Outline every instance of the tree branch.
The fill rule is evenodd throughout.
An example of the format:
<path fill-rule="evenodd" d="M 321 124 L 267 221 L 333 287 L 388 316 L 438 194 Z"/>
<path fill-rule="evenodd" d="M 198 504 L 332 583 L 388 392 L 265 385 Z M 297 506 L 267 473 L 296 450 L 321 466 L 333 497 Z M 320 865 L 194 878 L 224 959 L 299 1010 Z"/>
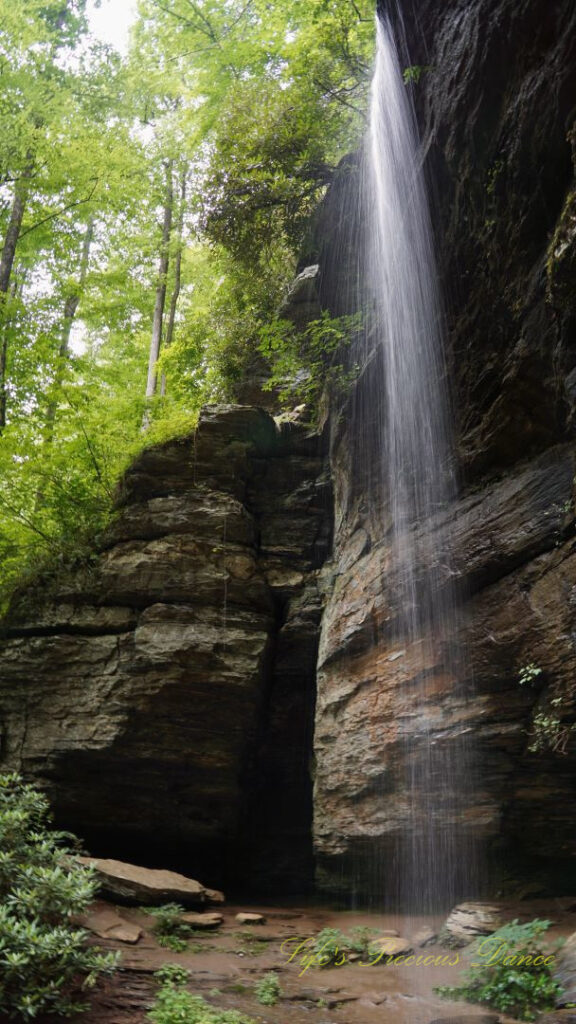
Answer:
<path fill-rule="evenodd" d="M 198 18 L 206 27 L 205 33 L 211 38 L 214 43 L 219 43 L 218 37 L 210 21 L 194 1 L 196 0 L 185 0 L 192 9 Z"/>
<path fill-rule="evenodd" d="M 16 520 L 27 526 L 35 533 L 49 544 L 53 545 L 53 538 L 44 533 L 41 529 L 34 524 L 34 522 L 19 509 L 6 500 L 3 495 L 0 499 L 0 506 L 2 506 L 8 510 Z"/>
<path fill-rule="evenodd" d="M 95 193 L 98 182 L 98 179 L 95 183 L 90 195 L 81 200 L 77 200 L 48 215 L 39 221 L 22 231 L 20 235 L 20 239 L 45 224 L 57 218 L 72 209 L 91 201 Z"/>
<path fill-rule="evenodd" d="M 187 18 L 175 12 L 161 3 L 157 0 L 153 0 L 154 6 L 187 25 L 193 27 L 193 23 Z"/>
<path fill-rule="evenodd" d="M 364 111 L 342 97 L 339 92 L 332 89 L 326 84 L 317 79 L 313 79 L 314 84 L 324 93 L 342 105 L 345 106 L 353 111 L 363 119 L 364 123 L 368 123 L 368 118 Z"/>

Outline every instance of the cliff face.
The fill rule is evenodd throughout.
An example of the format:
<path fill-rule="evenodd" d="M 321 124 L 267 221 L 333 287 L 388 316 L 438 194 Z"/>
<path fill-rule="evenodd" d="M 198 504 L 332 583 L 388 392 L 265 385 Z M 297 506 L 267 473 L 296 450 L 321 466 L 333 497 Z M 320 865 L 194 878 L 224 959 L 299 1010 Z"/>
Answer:
<path fill-rule="evenodd" d="M 573 420 L 576 377 L 574 167 L 576 80 L 576 12 L 570 2 L 489 0 L 413 3 L 405 0 L 401 19 L 394 4 L 386 4 L 409 50 L 404 63 L 425 68 L 413 92 L 433 198 L 440 267 L 446 299 L 449 355 L 456 414 L 462 497 L 447 516 L 456 524 L 452 579 L 465 604 L 456 640 L 467 650 L 467 669 L 458 680 L 443 677 L 440 650 L 433 664 L 423 664 L 418 649 L 395 650 L 390 639 L 395 612 L 395 568 L 386 545 L 385 516 L 373 496 L 374 481 L 360 475 L 358 449 L 369 442 L 373 390 L 378 386 L 377 357 L 369 362 L 347 403 L 332 420 L 331 454 L 335 489 L 335 534 L 332 584 L 322 625 L 316 723 L 315 841 L 322 884 L 386 889 L 407 812 L 405 745 L 419 749 L 422 714 L 431 715 L 438 747 L 456 743 L 464 730 L 473 730 L 478 742 L 480 776 L 467 815 L 454 827 L 477 838 L 518 876 L 520 858 L 526 875 L 563 887 L 574 879 L 575 835 L 570 811 L 574 797 L 574 755 L 528 751 L 535 715 L 560 718 L 562 729 L 574 722 L 576 649 Z M 355 161 L 348 162 L 324 208 L 319 226 L 332 226 L 321 255 L 322 293 L 334 312 L 342 312 L 343 280 L 354 265 L 356 240 L 347 215 L 346 191 L 355 188 Z M 434 678 L 434 700 L 424 709 L 418 700 L 418 678 Z M 531 685 L 519 685 L 520 670 L 530 664 L 539 670 Z M 435 532 L 442 552 L 442 517 L 419 528 Z"/>
<path fill-rule="evenodd" d="M 280 874 L 284 886 L 303 888 L 311 876 L 309 773 L 319 604 L 317 576 L 329 543 L 330 500 L 319 438 L 294 425 L 280 431 L 267 413 L 246 407 L 207 408 L 195 436 L 144 451 L 125 476 L 118 515 L 93 563 L 16 600 L 4 629 L 0 683 L 0 717 L 3 733 L 2 770 L 16 768 L 46 786 L 59 821 L 86 838 L 92 853 L 111 853 L 194 871 L 215 882 L 238 883 L 250 869 L 252 883 L 262 889 Z M 280 817 L 278 792 L 285 794 Z"/>
<path fill-rule="evenodd" d="M 403 28 L 395 4 L 390 10 L 411 51 L 405 62 L 425 68 L 413 91 L 434 202 L 435 229 L 447 307 L 448 340 L 462 489 L 456 505 L 418 529 L 435 532 L 440 568 L 449 520 L 455 540 L 450 572 L 463 601 L 455 640 L 467 650 L 466 669 L 457 680 L 442 675 L 442 650 L 425 666 L 418 649 L 395 649 L 390 628 L 397 611 L 396 571 L 386 544 L 385 496 L 375 492 L 375 474 L 367 471 L 374 389 L 380 386 L 375 356 L 346 399 L 335 399 L 329 418 L 333 505 L 321 439 L 296 424 L 280 430 L 265 411 L 247 407 L 207 409 L 195 436 L 143 452 L 125 477 L 117 517 L 93 563 L 20 595 L 5 623 L 0 668 L 1 769 L 18 768 L 47 787 L 60 823 L 83 835 L 93 851 L 198 872 L 207 883 L 302 889 L 312 877 L 312 733 L 315 729 L 314 839 L 320 884 L 330 888 L 384 891 L 408 811 L 405 752 L 408 741 L 417 750 L 424 713 L 432 719 L 439 748 L 455 743 L 466 729 L 477 736 L 481 771 L 465 820 L 445 823 L 478 839 L 513 872 L 565 889 L 574 882 L 574 743 L 566 753 L 529 751 L 536 715 L 559 719 L 563 737 L 576 715 L 576 563 L 574 506 L 576 375 L 576 232 L 574 166 L 576 82 L 576 14 L 572 0 L 403 0 Z M 350 312 L 348 282 L 356 273 L 360 245 L 348 197 L 357 187 L 357 159 L 347 159 L 320 214 L 320 298 L 334 313 Z M 309 274 L 300 290 L 299 318 L 316 307 Z M 434 680 L 434 695 L 424 706 L 417 697 L 421 673 Z M 518 681 L 528 665 L 535 670 L 525 686 Z M 333 511 L 336 528 L 327 565 Z"/>

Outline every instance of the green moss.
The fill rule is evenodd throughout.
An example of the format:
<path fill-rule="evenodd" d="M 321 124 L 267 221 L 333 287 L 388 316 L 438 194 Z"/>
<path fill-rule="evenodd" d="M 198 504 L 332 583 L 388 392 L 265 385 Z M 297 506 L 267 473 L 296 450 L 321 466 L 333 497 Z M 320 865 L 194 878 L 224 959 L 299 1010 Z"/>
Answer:
<path fill-rule="evenodd" d="M 572 314 L 576 312 L 576 189 L 572 189 L 568 194 L 548 250 L 546 266 L 547 270 L 547 285 L 548 301 L 554 306 Z"/>

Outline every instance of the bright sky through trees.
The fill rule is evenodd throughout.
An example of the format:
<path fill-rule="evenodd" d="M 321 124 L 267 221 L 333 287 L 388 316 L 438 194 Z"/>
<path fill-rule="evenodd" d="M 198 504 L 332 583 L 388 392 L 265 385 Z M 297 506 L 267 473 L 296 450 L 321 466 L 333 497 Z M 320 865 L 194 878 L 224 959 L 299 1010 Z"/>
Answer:
<path fill-rule="evenodd" d="M 111 44 L 121 53 L 126 53 L 128 48 L 129 31 L 136 18 L 137 0 L 101 0 L 100 7 L 96 6 L 95 0 L 90 0 L 88 7 L 88 16 L 91 30 L 95 37 L 104 42 Z"/>
<path fill-rule="evenodd" d="M 343 155 L 357 148 L 364 127 L 373 52 L 373 0 L 104 0 L 0 0 L 0 597 L 0 607 L 27 573 L 88 557 L 113 514 L 120 474 L 142 446 L 191 433 L 204 402 L 236 401 L 248 376 L 293 351 L 279 310 L 301 257 L 314 262 L 313 216 Z M 282 374 L 298 380 L 303 373 L 297 343 L 296 363 Z"/>

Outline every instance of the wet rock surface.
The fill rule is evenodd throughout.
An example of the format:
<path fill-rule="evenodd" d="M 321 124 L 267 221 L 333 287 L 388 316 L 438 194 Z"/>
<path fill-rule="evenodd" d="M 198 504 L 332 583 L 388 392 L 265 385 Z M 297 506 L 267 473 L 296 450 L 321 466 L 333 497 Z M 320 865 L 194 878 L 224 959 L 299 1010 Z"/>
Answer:
<path fill-rule="evenodd" d="M 560 951 L 554 973 L 555 979 L 561 984 L 563 992 L 559 1001 L 560 1005 L 571 1004 L 576 1003 L 576 932 L 567 938 L 566 942 Z M 576 1011 L 572 1014 L 576 1017 Z"/>
<path fill-rule="evenodd" d="M 428 721 L 437 751 L 455 749 L 467 731 L 477 736 L 478 778 L 464 815 L 454 822 L 446 809 L 444 825 L 485 848 L 489 860 L 510 877 L 536 879 L 542 888 L 568 892 L 576 880 L 576 842 L 569 808 L 575 803 L 575 743 L 533 751 L 534 721 L 558 712 L 561 730 L 575 721 L 576 623 L 574 537 L 574 410 L 576 351 L 573 278 L 574 100 L 576 93 L 576 11 L 568 0 L 551 6 L 539 0 L 475 0 L 471 3 L 401 2 L 408 50 L 402 62 L 425 70 L 411 86 L 431 188 L 440 266 L 446 299 L 449 372 L 453 389 L 461 498 L 429 523 L 414 527 L 414 539 L 435 552 L 440 587 L 454 587 L 462 606 L 452 639 L 467 654 L 458 678 L 447 678 L 442 647 L 431 637 L 432 654 L 392 640 L 398 615 L 399 571 L 388 550 L 386 499 L 378 484 L 379 452 L 374 450 L 379 394 L 384 388 L 377 350 L 369 353 L 356 386 L 331 417 L 331 459 L 335 493 L 334 559 L 324 570 L 326 601 L 320 648 L 316 721 L 315 831 L 319 883 L 335 892 L 353 886 L 381 892 L 389 885 L 388 872 L 377 865 L 402 862 L 402 835 L 410 815 L 407 756 L 418 758 Z M 351 158 L 341 166 L 320 218 L 320 230 L 332 226 L 327 246 L 320 245 L 321 294 L 335 313 L 350 312 L 355 297 L 344 281 L 358 273 L 358 242 L 350 223 L 346 190 L 355 188 L 358 159 Z M 523 665 L 541 670 L 530 685 L 519 685 Z"/>
<path fill-rule="evenodd" d="M 0 768 L 19 768 L 47 789 L 60 823 L 82 834 L 94 851 L 162 862 L 216 884 L 249 879 L 251 887 L 302 889 L 313 872 L 311 772 L 315 772 L 315 841 L 320 883 L 349 892 L 371 887 L 374 860 L 386 875 L 410 813 L 405 750 L 417 750 L 429 720 L 439 749 L 455 746 L 467 731 L 477 735 L 481 775 L 463 820 L 443 822 L 483 841 L 497 861 L 564 892 L 574 877 L 575 752 L 530 751 L 534 722 L 560 693 L 562 723 L 575 722 L 576 568 L 574 497 L 576 398 L 576 330 L 574 290 L 574 96 L 576 92 L 576 16 L 573 3 L 511 0 L 403 0 L 410 63 L 425 69 L 412 90 L 435 199 L 435 225 L 447 303 L 450 374 L 454 387 L 461 498 L 415 531 L 418 539 L 433 534 L 441 586 L 455 584 L 463 605 L 453 639 L 468 652 L 461 678 L 447 678 L 438 644 L 424 665 L 420 649 L 393 643 L 400 575 L 387 547 L 385 497 L 377 490 L 379 451 L 373 451 L 375 397 L 381 388 L 377 355 L 372 353 L 347 403 L 335 400 L 329 421 L 331 469 L 335 495 L 335 536 L 330 564 L 331 497 L 321 439 L 296 422 L 279 429 L 268 412 L 248 406 L 206 409 L 196 434 L 142 452 L 123 480 L 116 518 L 93 562 L 17 596 L 4 627 L 0 668 Z M 345 192 L 358 175 L 358 159 L 344 159 L 332 193 L 317 221 L 327 240 L 316 264 L 301 275 L 290 297 L 293 318 L 301 325 L 318 313 L 317 296 L 337 313 L 349 312 L 347 283 L 357 268 L 358 239 L 346 211 Z M 539 672 L 529 685 L 520 685 L 522 668 L 533 664 Z M 422 676 L 434 683 L 422 700 Z"/>
<path fill-rule="evenodd" d="M 91 998 L 91 1009 L 80 1019 L 87 1024 L 144 1024 L 157 987 L 153 973 L 167 962 L 175 962 L 190 973 L 189 990 L 220 1010 L 235 1010 L 262 1024 L 373 1024 L 374 1020 L 384 1024 L 457 1024 L 514 1024 L 513 1019 L 478 1006 L 443 1000 L 433 992 L 434 986 L 458 983 L 468 963 L 466 950 L 449 953 L 449 960 L 459 957 L 457 965 L 406 966 L 381 963 L 370 967 L 351 961 L 340 967 L 320 968 L 312 964 L 305 969 L 298 956 L 290 960 L 295 941 L 314 937 L 325 927 L 349 934 L 354 927 L 371 928 L 379 932 L 394 931 L 403 933 L 415 946 L 415 933 L 425 927 L 437 932 L 441 924 L 441 918 L 404 919 L 378 914 L 340 912 L 317 906 L 266 906 L 243 904 L 242 911 L 264 913 L 268 922 L 253 933 L 239 928 L 236 919 L 240 906 L 222 906 L 223 926 L 216 932 L 193 932 L 187 949 L 176 956 L 158 944 L 149 916 L 137 909 L 99 904 L 113 915 L 119 915 L 144 934 L 136 945 L 125 945 L 113 939 L 93 939 L 98 946 L 121 953 L 121 967 L 111 981 L 100 982 Z M 524 906 L 528 917 L 555 917 L 551 938 L 554 942 L 571 927 L 570 915 L 556 905 L 541 902 Z M 272 970 L 278 975 L 282 996 L 275 1006 L 261 1006 L 256 997 L 256 984 Z M 562 1011 L 550 1016 L 550 1024 L 571 1023 Z M 507 907 L 507 920 L 519 916 L 518 905 Z M 437 950 L 430 950 L 434 962 Z M 54 1024 L 43 1019 L 38 1024 Z"/>
<path fill-rule="evenodd" d="M 1 770 L 18 769 L 47 789 L 59 822 L 84 837 L 92 854 L 113 854 L 136 863 L 163 864 L 216 885 L 241 878 L 248 862 L 252 883 L 264 887 L 274 874 L 288 887 L 305 888 L 312 875 L 310 755 L 320 597 L 316 580 L 330 539 L 330 499 L 321 439 L 299 423 L 277 427 L 271 416 L 258 408 L 230 406 L 206 408 L 195 435 L 142 451 L 122 482 L 117 515 L 93 562 L 19 593 L 3 626 L 0 676 Z"/>
<path fill-rule="evenodd" d="M 470 3 L 404 0 L 400 5 L 405 21 L 409 63 L 427 67 L 419 84 L 412 87 L 428 164 L 441 267 L 447 297 L 452 368 L 458 395 L 460 453 L 469 475 L 517 462 L 519 455 L 544 448 L 562 437 L 571 415 L 565 381 L 576 364 L 573 282 L 566 286 L 574 256 L 574 123 L 576 10 L 569 0 L 550 5 L 540 0 L 476 0 Z"/>
<path fill-rule="evenodd" d="M 480 936 L 486 936 L 491 934 L 501 927 L 504 922 L 501 908 L 492 904 L 470 902 L 461 904 L 451 912 L 442 929 L 443 936 L 449 936 L 455 944 L 464 946 L 470 943 Z"/>

